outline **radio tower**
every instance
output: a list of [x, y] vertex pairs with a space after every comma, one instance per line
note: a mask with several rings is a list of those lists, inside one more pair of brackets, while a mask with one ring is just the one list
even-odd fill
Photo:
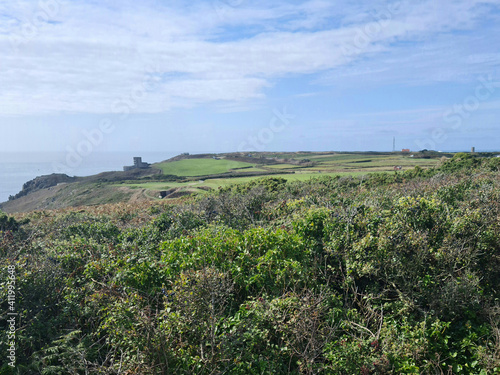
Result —
[[396, 150], [396, 141], [394, 136], [393, 138], [393, 152], [397, 151]]

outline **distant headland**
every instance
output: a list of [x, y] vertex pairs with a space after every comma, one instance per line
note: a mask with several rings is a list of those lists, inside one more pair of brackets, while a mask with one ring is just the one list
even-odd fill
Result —
[[[23, 212], [27, 211], [123, 202], [150, 201], [161, 199], [178, 199], [188, 195], [206, 194], [208, 191], [229, 185], [247, 182], [253, 179], [267, 177], [281, 178], [292, 181], [328, 176], [356, 177], [379, 173], [401, 173], [414, 168], [434, 168], [455, 154], [424, 150], [413, 152], [406, 149], [399, 152], [336, 152], [332, 151], [320, 152], [241, 152], [214, 154], [190, 154], [184, 153], [162, 162], [152, 163], [144, 162], [141, 156], [133, 157], [133, 165], [123, 167], [123, 171], [105, 172], [86, 177], [71, 177], [65, 174], [53, 174], [38, 177], [25, 183], [21, 191], [0, 205], [0, 209], [6, 212]], [[473, 157], [496, 157], [498, 153], [472, 153], [461, 153]]]

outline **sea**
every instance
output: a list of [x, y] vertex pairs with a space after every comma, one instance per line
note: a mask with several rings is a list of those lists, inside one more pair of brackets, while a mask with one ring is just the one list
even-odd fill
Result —
[[166, 160], [177, 155], [179, 153], [157, 152], [103, 152], [99, 153], [95, 152], [86, 156], [68, 153], [30, 152], [24, 152], [4, 153], [0, 152], [0, 203], [8, 200], [9, 196], [14, 195], [22, 190], [23, 184], [39, 176], [55, 173], [62, 173], [72, 176], [88, 176], [109, 171], [119, 171], [123, 170], [123, 166], [133, 165], [133, 157], [142, 157], [143, 162], [153, 163]]

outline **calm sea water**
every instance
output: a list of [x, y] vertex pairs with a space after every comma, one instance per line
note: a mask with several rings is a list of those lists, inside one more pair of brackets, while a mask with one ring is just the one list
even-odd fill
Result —
[[137, 156], [141, 156], [144, 162], [154, 163], [168, 159], [176, 155], [175, 153], [132, 152], [134, 153], [95, 153], [83, 158], [73, 158], [65, 153], [0, 153], [0, 202], [7, 201], [9, 196], [17, 194], [21, 190], [24, 183], [38, 176], [56, 173], [64, 173], [70, 176], [87, 176], [96, 174], [107, 171], [121, 171], [124, 165], [133, 165], [133, 157]]

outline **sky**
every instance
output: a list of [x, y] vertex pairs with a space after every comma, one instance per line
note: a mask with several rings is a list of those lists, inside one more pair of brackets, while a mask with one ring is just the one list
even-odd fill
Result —
[[152, 152], [315, 151], [391, 151], [396, 139], [396, 148], [449, 150], [500, 150], [500, 0], [414, 0], [410, 1], [284, 0], [169, 0], [98, 0], [0, 0], [0, 152], [53, 151], [77, 154], [83, 157], [93, 152], [148, 151]]

